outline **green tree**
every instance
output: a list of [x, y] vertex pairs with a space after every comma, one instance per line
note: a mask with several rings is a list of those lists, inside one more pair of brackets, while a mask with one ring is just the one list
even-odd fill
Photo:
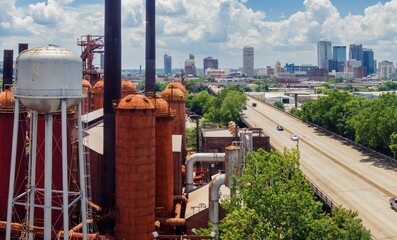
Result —
[[393, 132], [390, 136], [390, 142], [389, 147], [392, 153], [393, 153], [393, 157], [396, 158], [397, 152], [397, 133], [395, 132]]
[[372, 100], [346, 123], [354, 129], [355, 137], [355, 141], [373, 149], [381, 152], [385, 154], [392, 154], [389, 147], [390, 145], [391, 135], [395, 132], [397, 132], [397, 97], [396, 93], [386, 93], [388, 94], [383, 94], [378, 98]]
[[280, 109], [285, 109], [285, 107], [283, 103], [278, 101], [277, 100], [274, 104], [274, 106]]
[[[246, 164], [243, 177], [237, 180], [233, 188], [237, 192], [233, 197], [220, 203], [227, 212], [226, 216], [220, 223], [220, 239], [235, 239], [272, 239], [370, 239], [369, 231], [364, 228], [356, 213], [337, 209], [331, 216], [322, 211], [321, 203], [316, 201], [313, 190], [299, 168], [299, 152], [294, 149], [289, 150], [285, 149], [284, 154], [277, 151], [267, 152], [261, 149], [256, 152], [250, 153], [246, 158]], [[340, 238], [334, 237], [343, 236]]]
[[208, 120], [226, 126], [229, 121], [233, 121], [238, 122], [239, 120], [239, 115], [242, 111], [243, 108], [246, 104], [247, 98], [240, 88], [233, 86], [221, 90], [212, 100], [210, 98], [208, 111], [204, 113], [204, 117]]
[[348, 93], [344, 91], [330, 91], [329, 95], [318, 99], [314, 101], [309, 101], [302, 106], [301, 118], [303, 119], [321, 126], [329, 130], [344, 136], [349, 137], [354, 137], [354, 131], [346, 122], [362, 108], [366, 104], [366, 100], [362, 98], [356, 98]]
[[205, 90], [195, 94], [190, 94], [188, 95], [187, 104], [188, 107], [197, 114], [199, 115], [203, 115], [204, 113], [208, 111], [209, 105], [210, 107], [209, 103], [211, 103], [214, 96], [211, 95]]
[[292, 114], [298, 117], [301, 117], [301, 113], [302, 111], [301, 110], [296, 108], [292, 108], [291, 110], [291, 114]]

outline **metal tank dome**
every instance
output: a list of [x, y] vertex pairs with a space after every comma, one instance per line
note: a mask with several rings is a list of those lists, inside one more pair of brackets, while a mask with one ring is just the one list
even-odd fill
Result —
[[103, 93], [104, 84], [104, 80], [102, 79], [98, 81], [97, 81], [93, 88], [94, 91], [102, 91]]
[[186, 98], [188, 94], [188, 92], [183, 84], [179, 82], [177, 82], [173, 81], [175, 82], [170, 82], [167, 86], [166, 88], [168, 89], [169, 88], [176, 88], [182, 91]]
[[16, 69], [15, 96], [21, 99], [22, 104], [31, 109], [40, 112], [50, 113], [59, 111], [60, 107], [61, 99], [66, 99], [67, 108], [77, 105], [83, 97], [81, 80], [82, 72], [82, 61], [80, 57], [71, 51], [55, 45], [48, 45], [48, 46], [33, 48], [22, 52], [16, 59]]
[[0, 108], [2, 111], [8, 109], [14, 109], [15, 99], [12, 95], [10, 89], [5, 89], [5, 91], [1, 92], [0, 95]]
[[121, 83], [122, 92], [125, 88], [126, 91], [136, 92], [137, 90], [135, 86], [131, 81], [127, 80], [122, 80]]
[[150, 100], [150, 99], [143, 95], [137, 94], [131, 94], [121, 99], [117, 106], [117, 109], [154, 109], [154, 107]]
[[172, 87], [168, 88], [168, 86], [161, 94], [161, 98], [162, 98], [168, 101], [185, 101], [185, 94], [180, 89]]
[[92, 87], [89, 81], [85, 79], [82, 79], [82, 87], [84, 88], [91, 89]]

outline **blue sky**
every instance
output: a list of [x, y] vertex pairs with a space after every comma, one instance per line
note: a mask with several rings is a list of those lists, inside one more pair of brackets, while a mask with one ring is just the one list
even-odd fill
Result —
[[[266, 11], [267, 19], [271, 20], [276, 21], [287, 18], [293, 14], [298, 11], [304, 11], [304, 5], [301, 3], [304, 1], [292, 0], [278, 0], [274, 1], [268, 0], [249, 0], [244, 4], [251, 9], [258, 11]], [[379, 2], [383, 3], [388, 2], [385, 0], [331, 0], [332, 4], [337, 8], [343, 18], [349, 14], [349, 13], [355, 15], [363, 15], [365, 8], [366, 8]]]
[[[181, 66], [190, 53], [195, 54], [197, 67], [202, 67], [203, 58], [210, 56], [218, 59], [220, 67], [229, 68], [239, 68], [242, 64], [242, 49], [246, 44], [255, 48], [255, 68], [274, 66], [274, 62], [317, 65], [316, 43], [321, 40], [329, 40], [335, 45], [363, 44], [364, 48], [372, 48], [378, 61], [386, 60], [397, 62], [397, 0], [282, 0], [273, 1], [267, 0], [156, 0], [156, 44], [157, 68], [163, 68], [163, 56], [165, 52], [172, 56], [174, 69]], [[0, 59], [4, 58], [2, 49], [14, 49], [14, 57], [17, 52], [18, 42], [28, 42], [30, 48], [41, 46], [51, 43], [59, 45], [80, 54], [81, 49], [76, 45], [76, 39], [85, 34], [103, 34], [104, 12], [104, 0], [0, 0]], [[123, 68], [138, 68], [145, 63], [144, 49], [145, 33], [145, 0], [122, 0], [122, 20]]]

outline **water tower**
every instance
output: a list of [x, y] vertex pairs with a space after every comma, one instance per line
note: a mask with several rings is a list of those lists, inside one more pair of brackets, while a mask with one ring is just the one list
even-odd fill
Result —
[[[84, 96], [81, 83], [82, 69], [82, 62], [79, 56], [70, 51], [54, 45], [34, 48], [22, 52], [16, 59], [16, 80], [13, 92], [15, 99], [15, 107], [13, 137], [9, 190], [8, 198], [6, 239], [9, 240], [11, 236], [11, 218], [14, 205], [22, 205], [26, 207], [26, 222], [29, 227], [34, 226], [35, 208], [44, 209], [44, 239], [52, 239], [52, 210], [63, 210], [63, 227], [64, 239], [68, 239], [69, 225], [69, 207], [80, 201], [84, 240], [87, 236], [85, 168], [83, 154], [81, 116], [81, 100]], [[27, 190], [19, 196], [15, 196], [14, 183], [15, 179], [18, 123], [19, 119], [20, 103], [31, 110], [31, 132], [30, 157], [28, 165], [28, 183]], [[77, 126], [79, 161], [79, 173], [80, 190], [74, 192], [69, 190], [69, 178], [67, 148], [67, 109], [78, 105], [77, 116]], [[61, 112], [62, 139], [60, 148], [62, 149], [62, 189], [52, 189], [53, 149], [53, 114]], [[44, 189], [37, 186], [36, 172], [38, 112], [45, 114], [45, 122], [44, 126], [45, 134], [44, 167]], [[59, 194], [63, 195], [61, 203], [55, 204], [52, 197]], [[33, 239], [33, 234], [29, 233], [29, 239]], [[43, 200], [38, 197], [43, 196]]]

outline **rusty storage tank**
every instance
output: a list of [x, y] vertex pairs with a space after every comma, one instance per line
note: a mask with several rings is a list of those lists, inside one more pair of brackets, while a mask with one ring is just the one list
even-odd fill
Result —
[[171, 122], [175, 115], [175, 110], [171, 110], [167, 102], [161, 98], [149, 98], [156, 110], [155, 114], [156, 124], [155, 142], [156, 150], [155, 156], [156, 176], [156, 199], [156, 217], [174, 217], [173, 194], [173, 186], [174, 176], [173, 170], [174, 168], [172, 150], [172, 129]]
[[[62, 133], [61, 112], [57, 113], [53, 113], [53, 151], [52, 178], [52, 190], [62, 191], [63, 187], [62, 182], [62, 146], [60, 146], [62, 139]], [[36, 174], [36, 187], [44, 189], [45, 150], [45, 113], [38, 113], [37, 134], [37, 141]], [[72, 159], [72, 155], [71, 132], [73, 131], [75, 124], [75, 108], [73, 107], [67, 111], [67, 154], [68, 158], [67, 162], [68, 166], [71, 166]], [[61, 210], [52, 210], [52, 226], [54, 230], [61, 230], [63, 227], [63, 216]], [[39, 226], [44, 218], [44, 210], [36, 207], [35, 212], [35, 224]], [[62, 201], [62, 193], [52, 193], [52, 206], [59, 206]], [[71, 177], [68, 184], [69, 188], [73, 188]], [[41, 199], [36, 199], [36, 204], [41, 204], [43, 203]]]
[[92, 89], [91, 94], [92, 92], [93, 98], [93, 110], [97, 110], [98, 109], [103, 108], [104, 94], [104, 80], [102, 79], [97, 82], [96, 83]]
[[86, 94], [86, 95], [82, 100], [82, 114], [84, 114], [90, 112], [91, 106], [91, 89], [92, 87], [90, 83], [87, 79], [82, 79], [82, 86], [84, 94]]
[[185, 100], [187, 98], [188, 94], [188, 92], [183, 84], [180, 82], [172, 81], [174, 82], [170, 82], [166, 87], [167, 88], [177, 88], [182, 91], [185, 96]]
[[[6, 90], [0, 93], [0, 131], [1, 135], [0, 140], [0, 182], [2, 187], [0, 187], [0, 221], [6, 221], [7, 217], [8, 188], [9, 184], [11, 159], [12, 140], [14, 115], [14, 108], [15, 100], [11, 93], [10, 89], [4, 89]], [[18, 134], [16, 165], [15, 190], [14, 196], [24, 193], [26, 182], [25, 176], [26, 176], [26, 159], [25, 151], [26, 129], [26, 124], [25, 120], [26, 116], [26, 112], [23, 107], [20, 110]], [[14, 206], [15, 210], [12, 221], [21, 223], [25, 211], [23, 206]]]
[[175, 116], [171, 123], [172, 127], [172, 135], [181, 135], [182, 137], [181, 149], [181, 153], [174, 153], [174, 195], [178, 195], [182, 194], [182, 182], [183, 184], [182, 175], [182, 166], [185, 162], [186, 150], [186, 118], [185, 97], [184, 93], [180, 89], [173, 87], [169, 87], [164, 90], [161, 95], [161, 98], [165, 99], [168, 103], [170, 108], [176, 110]]
[[153, 105], [147, 97], [139, 94], [131, 94], [122, 99], [115, 108], [116, 128], [116, 172], [115, 176], [116, 194], [116, 206], [118, 209], [118, 219], [116, 223], [115, 231], [117, 239], [153, 239], [151, 234], [154, 230], [155, 212], [155, 109]]
[[123, 98], [127, 96], [128, 95], [132, 94], [137, 93], [137, 91], [136, 87], [131, 81], [127, 80], [122, 80], [121, 83], [121, 98]]

